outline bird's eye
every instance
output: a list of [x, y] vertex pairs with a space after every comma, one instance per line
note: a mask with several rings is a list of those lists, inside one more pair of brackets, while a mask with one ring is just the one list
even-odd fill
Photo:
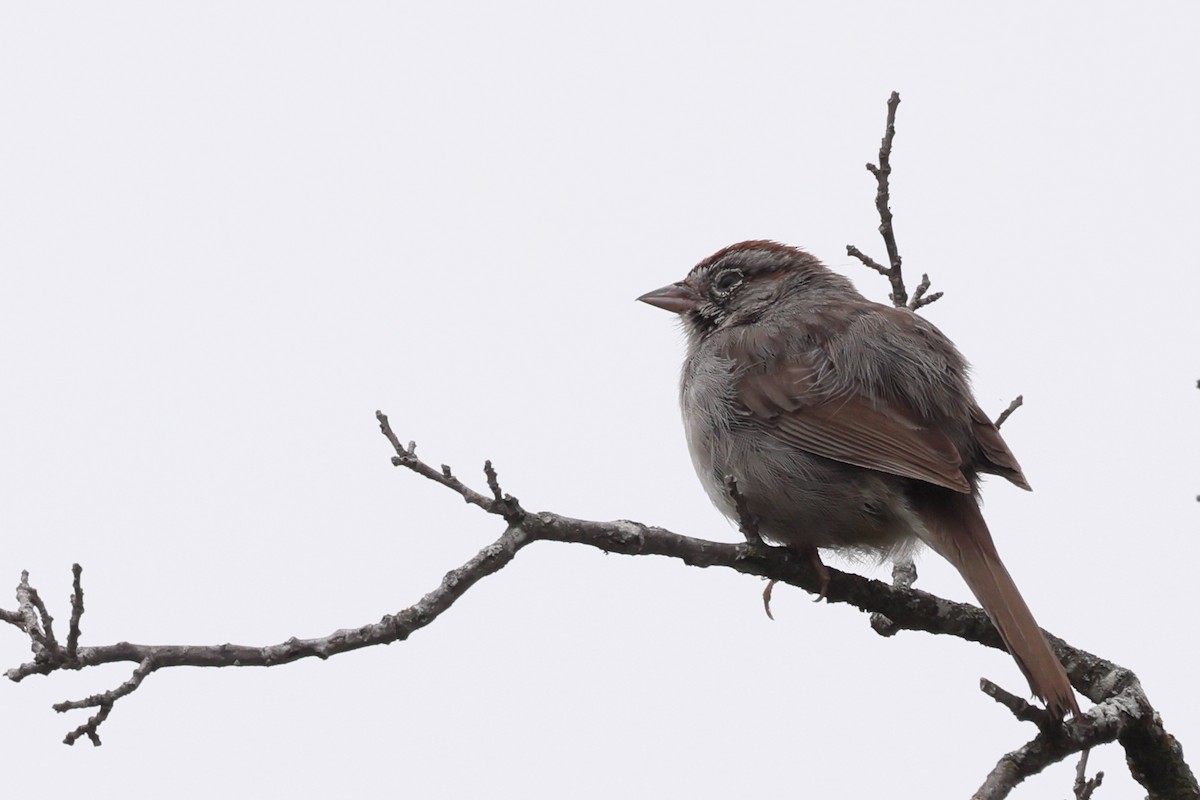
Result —
[[742, 272], [733, 268], [722, 272], [716, 277], [713, 284], [716, 290], [723, 293], [731, 290], [741, 282], [743, 278]]

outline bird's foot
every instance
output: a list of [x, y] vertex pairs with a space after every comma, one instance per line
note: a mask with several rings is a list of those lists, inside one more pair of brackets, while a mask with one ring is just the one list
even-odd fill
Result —
[[764, 607], [767, 617], [774, 622], [774, 618], [770, 606], [773, 588], [777, 581], [773, 579], [768, 581], [762, 595]]

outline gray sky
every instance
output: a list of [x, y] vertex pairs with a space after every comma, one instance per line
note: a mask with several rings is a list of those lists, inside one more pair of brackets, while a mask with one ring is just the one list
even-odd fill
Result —
[[[214, 3], [5, 4], [0, 11], [0, 371], [0, 586], [28, 569], [65, 627], [71, 562], [85, 566], [84, 643], [271, 643], [370, 622], [412, 603], [502, 530], [442, 488], [393, 467], [372, 415], [380, 407], [426, 458], [479, 481], [485, 457], [526, 507], [597, 519], [629, 518], [723, 541], [739, 537], [704, 498], [686, 453], [674, 395], [683, 342], [668, 314], [632, 301], [722, 246], [752, 237], [803, 245], [883, 302], [888, 285], [844, 255], [852, 242], [883, 258], [866, 161], [876, 157], [888, 92], [901, 91], [892, 208], [912, 283], [925, 271], [948, 296], [926, 312], [974, 362], [979, 401], [995, 414], [1020, 392], [1028, 401], [1004, 429], [1036, 492], [989, 481], [985, 511], [1008, 565], [1042, 624], [1075, 644], [1133, 668], [1196, 766], [1200, 729], [1192, 685], [1200, 448], [1196, 345], [1197, 28], [1195, 4], [1018, 6], [857, 4]], [[1024, 681], [1005, 654], [919, 633], [879, 639], [861, 613], [779, 587], [773, 624], [760, 611], [760, 580], [543, 543], [473, 590], [433, 626], [399, 645], [270, 670], [165, 670], [115, 707], [100, 749], [58, 743], [86, 714], [54, 715], [49, 704], [113, 687], [129, 676], [126, 665], [0, 686], [9, 794], [112, 786], [189, 798], [233, 794], [590, 797], [827, 795], [968, 796], [999, 757], [1032, 735], [976, 689], [982, 675], [1020, 692]], [[920, 587], [960, 600], [969, 594], [951, 568], [924, 557]], [[1121, 752], [1109, 746], [1092, 757], [1108, 774], [1104, 797], [1132, 796]], [[1071, 769], [1063, 766], [1035, 780], [1023, 797], [1067, 796]], [[0, 633], [4, 666], [27, 659], [28, 644], [12, 629]]]

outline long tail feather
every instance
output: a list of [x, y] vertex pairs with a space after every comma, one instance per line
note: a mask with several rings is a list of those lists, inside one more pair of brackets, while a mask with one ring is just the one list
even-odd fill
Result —
[[1000, 557], [975, 499], [970, 495], [938, 490], [935, 497], [917, 498], [917, 510], [929, 531], [927, 543], [956, 567], [988, 615], [1008, 650], [1027, 679], [1034, 694], [1043, 700], [1051, 714], [1061, 717], [1069, 711], [1074, 716], [1080, 716], [1080, 710], [1063, 666], [1051, 648]]

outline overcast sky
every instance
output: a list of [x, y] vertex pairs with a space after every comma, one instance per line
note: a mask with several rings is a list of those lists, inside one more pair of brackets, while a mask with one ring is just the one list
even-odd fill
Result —
[[[766, 237], [805, 247], [884, 303], [888, 284], [844, 255], [849, 242], [881, 257], [871, 178], [890, 90], [901, 92], [893, 196], [898, 240], [913, 284], [926, 271], [946, 297], [926, 312], [973, 361], [979, 402], [994, 415], [1022, 392], [1027, 402], [1004, 429], [1036, 492], [988, 481], [985, 511], [1005, 559], [1041, 623], [1074, 644], [1132, 668], [1197, 767], [1200, 729], [1194, 686], [1200, 403], [1198, 353], [1196, 4], [982, 4], [580, 3], [15, 3], [0, 6], [0, 537], [0, 585], [13, 586], [26, 568], [65, 628], [71, 562], [84, 565], [84, 643], [272, 643], [363, 624], [411, 604], [502, 531], [502, 525], [426, 480], [393, 468], [372, 414], [382, 408], [426, 458], [481, 483], [485, 457], [527, 508], [598, 519], [629, 518], [727, 542], [740, 536], [707, 502], [688, 461], [675, 398], [682, 337], [669, 314], [633, 301], [728, 243]], [[342, 795], [592, 797], [969, 796], [1000, 755], [1033, 735], [976, 689], [982, 675], [1020, 692], [1024, 681], [1006, 654], [920, 633], [878, 638], [862, 613], [779, 586], [770, 623], [754, 577], [538, 543], [406, 643], [268, 670], [162, 670], [114, 708], [100, 749], [59, 744], [86, 713], [53, 714], [50, 704], [112, 688], [129, 676], [128, 664], [0, 685], [0, 738], [10, 796], [122, 786], [127, 796]], [[931, 555], [919, 561], [922, 589], [966, 600], [963, 582]], [[1138, 796], [1113, 745], [1092, 756], [1108, 774], [1103, 798]], [[1067, 797], [1072, 767], [1059, 766], [1024, 787], [1024, 797]], [[0, 630], [0, 663], [12, 667], [30, 657], [27, 639]]]

